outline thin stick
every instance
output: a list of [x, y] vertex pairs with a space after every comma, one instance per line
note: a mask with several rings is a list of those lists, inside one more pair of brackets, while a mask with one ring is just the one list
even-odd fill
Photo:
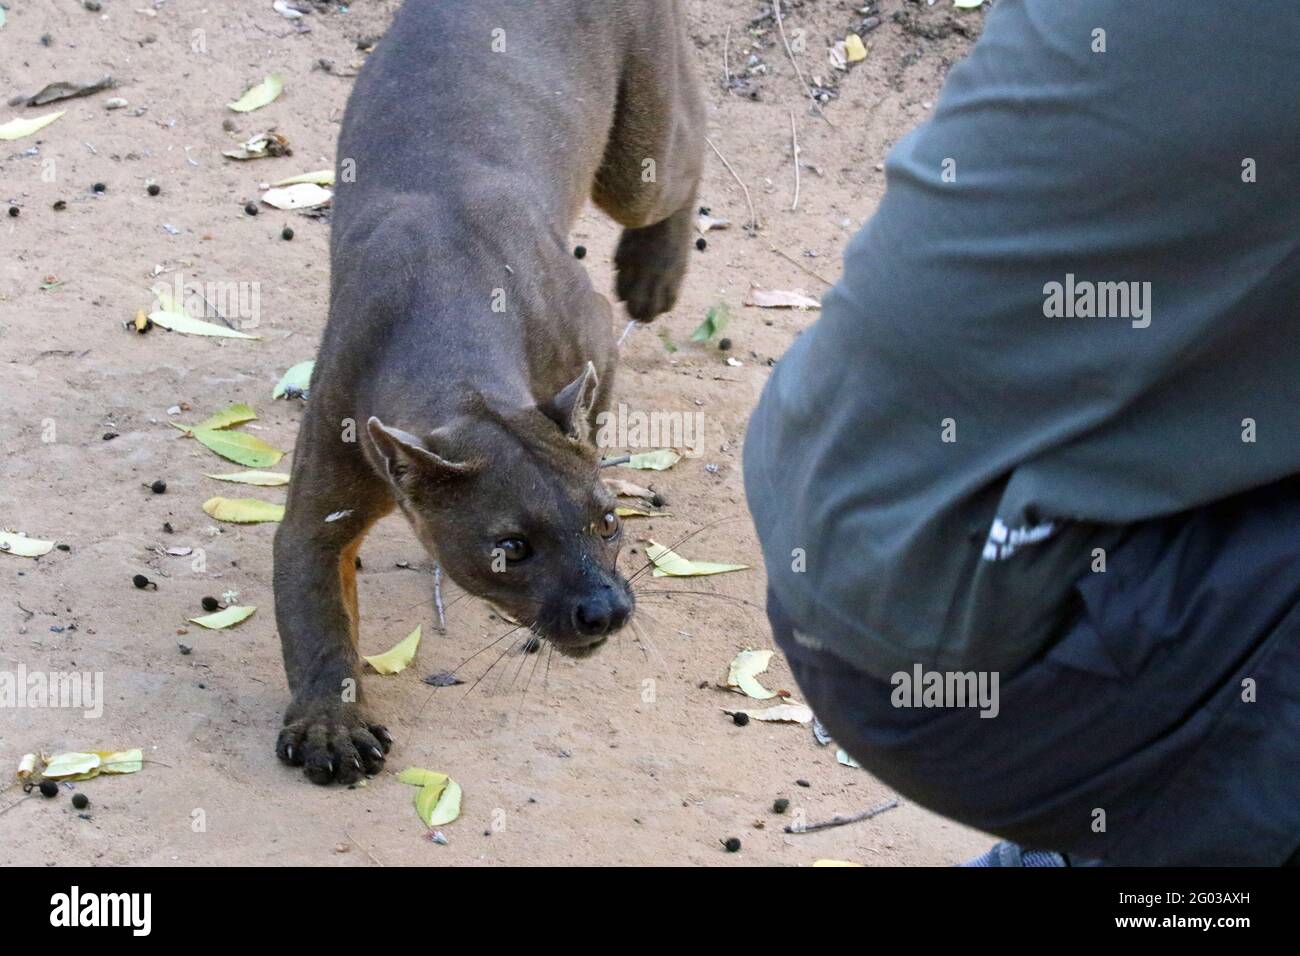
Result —
[[729, 66], [729, 40], [732, 28], [730, 24], [727, 27], [724, 39], [724, 66], [725, 88], [729, 95], [731, 91], [731, 76]]
[[874, 817], [898, 806], [899, 802], [896, 798], [864, 812], [848, 817], [835, 816], [832, 820], [800, 826], [784, 826], [784, 832], [792, 834], [809, 832], [836, 827], [866, 820]]
[[750, 229], [757, 231], [758, 227], [758, 221], [749, 191], [747, 187], [731, 165], [710, 139], [706, 137], [706, 141], [732, 176], [742, 189], [749, 209], [750, 217]]
[[447, 633], [445, 611], [441, 590], [442, 572], [440, 563], [435, 563], [434, 572], [434, 602], [438, 620], [439, 632], [444, 635]]
[[806, 273], [822, 282], [829, 287], [833, 287], [834, 283], [828, 280], [813, 270], [773, 245], [769, 244], [769, 250], [781, 256], [794, 265]]
[[773, 0], [774, 14], [783, 43], [790, 61], [803, 88], [810, 99], [817, 114], [823, 118], [829, 125], [834, 126], [822, 110], [821, 105], [807, 83], [798, 65], [784, 31], [780, 0]]
[[795, 116], [793, 110], [789, 110], [792, 136], [792, 153], [794, 164], [795, 185], [793, 202], [791, 208], [792, 212], [797, 210], [800, 196], [800, 170], [799, 149]]
[[385, 865], [373, 855], [374, 854], [352, 836], [348, 831], [344, 830], [345, 836], [355, 845], [359, 848], [378, 866], [382, 867]]

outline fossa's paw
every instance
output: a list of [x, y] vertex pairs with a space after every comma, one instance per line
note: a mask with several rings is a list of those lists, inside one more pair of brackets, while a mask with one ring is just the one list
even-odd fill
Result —
[[687, 267], [691, 238], [691, 216], [679, 213], [659, 223], [640, 229], [628, 229], [623, 232], [615, 254], [617, 297], [625, 302], [628, 313], [636, 320], [646, 322], [673, 308]]
[[370, 722], [357, 705], [333, 701], [316, 701], [290, 707], [277, 742], [277, 755], [286, 764], [303, 767], [307, 778], [318, 784], [340, 783], [349, 784], [359, 781], [363, 775], [373, 775], [382, 769], [393, 740], [385, 727]]

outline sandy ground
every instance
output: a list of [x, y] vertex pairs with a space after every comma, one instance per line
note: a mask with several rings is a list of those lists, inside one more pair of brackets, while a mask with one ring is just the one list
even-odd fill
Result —
[[[750, 286], [821, 293], [838, 272], [840, 251], [880, 198], [886, 149], [925, 115], [948, 69], [979, 31], [983, 15], [903, 0], [878, 0], [865, 63], [834, 75], [826, 47], [862, 22], [861, 3], [786, 0], [785, 25], [806, 78], [836, 87], [823, 119], [813, 114], [770, 21], [752, 22], [769, 7], [754, 0], [691, 0], [692, 31], [713, 141], [749, 189], [762, 229], [747, 236], [745, 195], [711, 153], [701, 201], [734, 227], [709, 233], [676, 310], [625, 342], [619, 397], [633, 407], [704, 412], [704, 453], [652, 478], [673, 516], [629, 525], [636, 567], [647, 535], [669, 542], [722, 517], [681, 549], [688, 557], [753, 564], [754, 570], [673, 585], [724, 597], [644, 596], [639, 627], [587, 662], [558, 659], [528, 679], [537, 657], [509, 653], [476, 689], [427, 687], [420, 677], [455, 667], [506, 629], [477, 599], [454, 601], [445, 637], [433, 631], [431, 564], [399, 518], [386, 519], [366, 541], [360, 578], [363, 652], [382, 651], [420, 623], [427, 633], [414, 666], [396, 677], [365, 677], [372, 708], [398, 738], [386, 771], [359, 789], [314, 787], [272, 753], [286, 695], [272, 610], [270, 526], [216, 525], [200, 508], [209, 496], [242, 492], [203, 474], [239, 470], [168, 427], [242, 400], [260, 414], [250, 431], [281, 448], [292, 448], [301, 405], [270, 398], [283, 370], [312, 356], [327, 308], [327, 224], [298, 213], [244, 214], [264, 182], [329, 165], [360, 42], [383, 33], [396, 0], [319, 5], [300, 32], [265, 0], [104, 2], [97, 13], [72, 2], [8, 0], [8, 22], [0, 31], [0, 88], [6, 100], [56, 80], [87, 82], [112, 73], [117, 89], [41, 108], [5, 107], [3, 119], [67, 108], [64, 117], [34, 137], [0, 144], [0, 198], [22, 215], [0, 218], [0, 354], [3, 395], [0, 526], [68, 545], [38, 560], [0, 555], [0, 671], [96, 671], [106, 682], [103, 717], [53, 707], [0, 709], [0, 768], [15, 768], [22, 753], [143, 746], [148, 762], [141, 773], [80, 783], [93, 802], [85, 819], [69, 803], [0, 792], [0, 864], [808, 864], [825, 856], [876, 865], [947, 865], [981, 851], [988, 839], [907, 804], [872, 821], [813, 834], [785, 835], [770, 805], [781, 795], [808, 821], [861, 810], [891, 797], [889, 789], [816, 744], [807, 726], [734, 724], [720, 711], [743, 701], [714, 687], [739, 649], [772, 647], [762, 613], [762, 563], [745, 511], [740, 463], [744, 424], [774, 361], [815, 314], [745, 308]], [[122, 323], [149, 304], [155, 275], [165, 281], [255, 283], [261, 299], [256, 343], [124, 330]], [[464, 787], [464, 811], [441, 846], [430, 841], [395, 773], [411, 764], [450, 772]], [[575, 229], [597, 289], [610, 290], [614, 226], [591, 209]], [[188, 624], [203, 597], [232, 589], [259, 611], [239, 627], [213, 633]], [[238, 163], [220, 153], [272, 126], [291, 141], [293, 156]], [[285, 75], [285, 95], [259, 112], [238, 116], [224, 105], [273, 69]], [[731, 307], [730, 353], [687, 340], [715, 303]], [[793, 111], [803, 164], [796, 212], [790, 130]], [[171, 546], [204, 549], [208, 569], [160, 552]], [[770, 687], [796, 689], [779, 654], [765, 679]], [[495, 651], [464, 666], [471, 681], [484, 671]], [[247, 489], [248, 495], [282, 501], [283, 489]], [[156, 581], [156, 591], [132, 587], [136, 573]], [[741, 838], [740, 853], [724, 853], [720, 839]], [[130, 105], [107, 111], [112, 95]]]

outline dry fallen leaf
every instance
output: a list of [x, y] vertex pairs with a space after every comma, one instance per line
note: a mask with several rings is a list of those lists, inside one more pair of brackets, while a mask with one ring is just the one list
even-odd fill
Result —
[[232, 499], [218, 496], [210, 499], [203, 504], [203, 510], [216, 520], [230, 523], [249, 524], [275, 522], [283, 520], [285, 505], [250, 498]]
[[399, 673], [407, 667], [414, 658], [421, 638], [421, 626], [417, 626], [413, 632], [389, 650], [379, 655], [363, 656], [363, 660], [367, 663], [379, 674], [390, 675]]
[[821, 309], [819, 301], [808, 296], [800, 290], [772, 290], [768, 291], [755, 289], [750, 292], [746, 304], [763, 308]]
[[222, 629], [238, 624], [250, 617], [256, 610], [256, 606], [243, 606], [233, 605], [222, 610], [196, 618], [189, 619], [190, 623], [194, 623], [206, 628], [215, 630]]
[[261, 196], [262, 202], [280, 210], [290, 210], [312, 208], [330, 203], [332, 196], [332, 192], [312, 182], [300, 182], [292, 185], [270, 189]]
[[113, 86], [113, 79], [109, 74], [98, 81], [86, 84], [80, 84], [60, 81], [49, 84], [26, 100], [26, 105], [30, 107], [41, 106], [56, 101], [90, 95]]
[[704, 576], [748, 569], [747, 565], [741, 565], [691, 561], [682, 557], [666, 547], [651, 540], [646, 551], [647, 556], [655, 566], [653, 573], [654, 577], [671, 576]]
[[300, 184], [314, 184], [322, 186], [333, 186], [335, 182], [335, 172], [332, 168], [313, 171], [282, 179], [271, 183], [272, 187], [282, 187]]
[[52, 550], [55, 542], [29, 538], [25, 534], [7, 531], [0, 531], [0, 553], [10, 554], [16, 556], [34, 558], [42, 556]]
[[752, 698], [762, 700], [777, 697], [777, 693], [762, 686], [757, 679], [757, 675], [767, 670], [774, 651], [748, 649], [739, 653], [730, 664], [727, 686], [740, 689], [744, 694]]
[[657, 494], [653, 491], [631, 482], [615, 478], [603, 478], [603, 483], [610, 492], [618, 496], [651, 499]]
[[255, 135], [237, 147], [223, 151], [222, 156], [243, 161], [292, 155], [292, 149], [286, 137], [274, 130]]

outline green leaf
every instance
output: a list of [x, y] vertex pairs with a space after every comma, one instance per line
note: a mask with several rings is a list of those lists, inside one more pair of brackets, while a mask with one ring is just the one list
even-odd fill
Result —
[[313, 359], [296, 364], [287, 370], [273, 390], [273, 399], [278, 399], [287, 395], [290, 389], [295, 389], [300, 393], [305, 394], [308, 390], [315, 363]]
[[717, 335], [726, 327], [730, 318], [729, 310], [725, 304], [720, 303], [709, 309], [705, 319], [689, 338], [693, 342], [705, 342]]
[[205, 477], [221, 481], [267, 487], [282, 486], [288, 484], [291, 476], [283, 473], [251, 470], [236, 473], [218, 474], [207, 474]]
[[446, 774], [412, 766], [402, 771], [397, 778], [399, 782], [419, 786], [436, 785], [445, 786], [450, 777]]
[[667, 329], [660, 329], [659, 336], [666, 351], [670, 353], [675, 353], [679, 350], [677, 345], [670, 339]]
[[634, 454], [630, 455], [626, 467], [642, 470], [654, 470], [659, 471], [666, 470], [672, 467], [680, 460], [681, 456], [671, 449], [660, 449], [654, 451]]
[[727, 686], [737, 688], [751, 698], [762, 700], [777, 697], [776, 693], [763, 687], [757, 679], [757, 675], [764, 672], [769, 666], [773, 654], [772, 650], [746, 650], [739, 653], [731, 663], [727, 680]]
[[52, 123], [64, 114], [67, 110], [60, 110], [55, 112], [32, 118], [18, 118], [4, 124], [0, 125], [0, 140], [11, 141], [34, 134]]
[[256, 610], [256, 606], [241, 606], [233, 605], [220, 611], [188, 620], [208, 629], [223, 629], [238, 624], [250, 617]]
[[193, 429], [223, 429], [256, 420], [257, 416], [251, 407], [242, 403], [236, 403], [223, 410], [216, 413], [193, 427]]
[[722, 564], [709, 562], [695, 562], [684, 558], [662, 545], [650, 540], [646, 554], [655, 567], [652, 576], [705, 576], [747, 569], [745, 565]]
[[265, 468], [276, 465], [286, 454], [257, 437], [246, 433], [221, 429], [203, 429], [198, 427], [186, 430], [191, 436], [222, 457], [250, 468]]
[[432, 828], [452, 822], [459, 816], [462, 793], [460, 785], [449, 777], [444, 784], [440, 785], [432, 783], [422, 787], [416, 795], [415, 802], [417, 812], [426, 825]]
[[277, 522], [283, 519], [285, 509], [284, 505], [264, 501], [257, 499], [230, 499], [218, 496], [210, 499], [204, 503], [203, 510], [215, 519], [224, 522], [246, 524]]
[[278, 74], [269, 74], [262, 82], [251, 87], [236, 101], [228, 104], [229, 109], [239, 112], [250, 112], [265, 106], [274, 101], [283, 92], [283, 78]]
[[413, 660], [421, 638], [421, 627], [417, 626], [411, 634], [387, 651], [378, 655], [362, 657], [375, 671], [381, 674], [390, 675], [399, 673], [407, 667]]
[[159, 310], [150, 313], [148, 317], [154, 324], [174, 332], [204, 336], [256, 340], [260, 337], [195, 318], [185, 313]]

